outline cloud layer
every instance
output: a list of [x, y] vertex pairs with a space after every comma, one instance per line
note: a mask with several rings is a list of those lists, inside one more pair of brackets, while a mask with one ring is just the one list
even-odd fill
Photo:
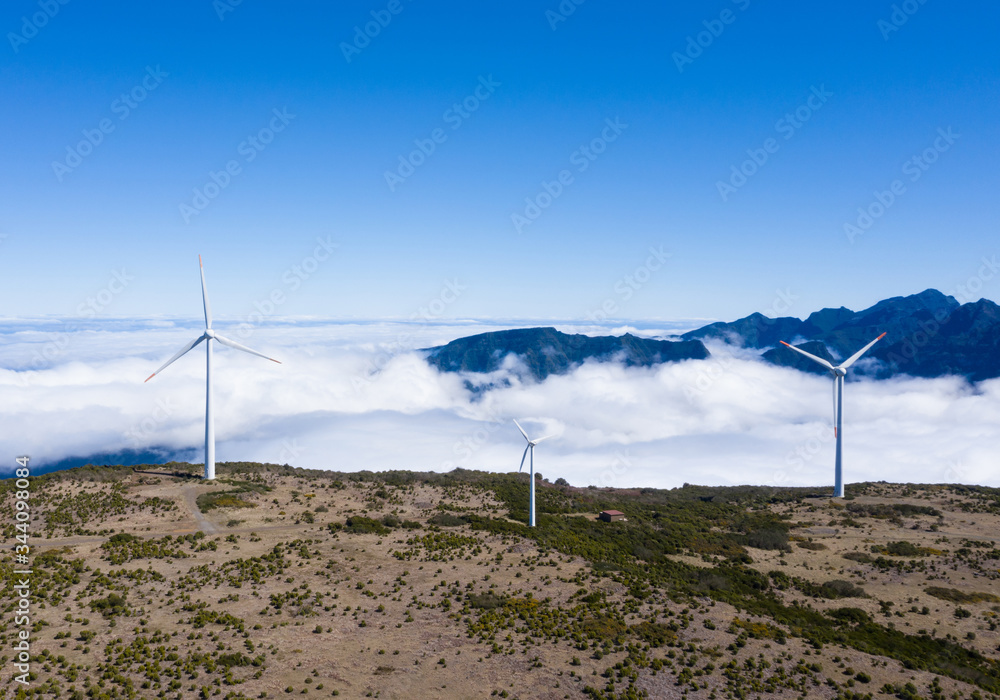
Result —
[[[764, 364], [755, 353], [721, 345], [711, 346], [713, 358], [644, 368], [588, 362], [568, 374], [537, 383], [522, 383], [513, 360], [489, 379], [507, 385], [488, 391], [472, 391], [461, 375], [438, 372], [425, 363], [417, 349], [500, 326], [473, 322], [445, 324], [299, 322], [278, 324], [243, 336], [219, 323], [221, 333], [283, 360], [280, 366], [217, 345], [214, 366], [218, 460], [264, 461], [343, 471], [397, 469], [447, 471], [457, 466], [503, 472], [516, 470], [525, 444], [510, 419], [516, 417], [533, 435], [556, 435], [536, 449], [536, 469], [552, 480], [560, 476], [577, 485], [674, 487], [686, 482], [704, 484], [832, 485], [831, 381]], [[0, 329], [0, 381], [4, 394], [0, 447], [10, 458], [27, 452], [37, 465], [76, 456], [158, 448], [175, 457], [201, 462], [204, 431], [204, 353], [200, 346], [147, 384], [142, 381], [171, 354], [200, 333], [199, 324], [156, 320], [68, 328], [58, 323], [7, 322]], [[994, 447], [1000, 430], [1000, 380], [973, 385], [950, 378], [848, 382], [845, 391], [845, 481], [872, 480], [1000, 484]], [[559, 326], [565, 332], [596, 332], [600, 329]]]

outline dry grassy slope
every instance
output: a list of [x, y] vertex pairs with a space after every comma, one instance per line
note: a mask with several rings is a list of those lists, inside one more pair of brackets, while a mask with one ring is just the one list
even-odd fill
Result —
[[[625, 689], [651, 698], [756, 696], [833, 698], [844, 692], [877, 695], [883, 684], [912, 684], [921, 697], [975, 697], [975, 686], [903, 667], [900, 662], [829, 644], [819, 650], [775, 627], [706, 596], [677, 603], [663, 590], [639, 600], [612, 576], [595, 572], [583, 559], [537, 548], [531, 540], [426, 523], [441, 507], [503, 518], [507, 510], [491, 494], [472, 487], [394, 486], [349, 481], [335, 489], [329, 479], [268, 474], [258, 478], [272, 490], [235, 495], [254, 507], [212, 509], [203, 515], [194, 504], [198, 495], [230, 489], [225, 478], [215, 485], [174, 477], [134, 474], [117, 484], [56, 480], [35, 501], [35, 603], [33, 611], [34, 692], [71, 697], [227, 697], [536, 698], [585, 698], [584, 686], [593, 686], [592, 697], [630, 697]], [[996, 512], [969, 514], [960, 507], [969, 500], [944, 489], [927, 492], [879, 485], [880, 493], [855, 499], [854, 504], [908, 503], [936, 508], [941, 516], [915, 515], [893, 521], [850, 514], [841, 502], [815, 498], [771, 507], [794, 523], [792, 551], [749, 549], [753, 567], [764, 573], [776, 570], [819, 584], [840, 578], [861, 585], [871, 597], [830, 600], [812, 597], [793, 587], [778, 593], [784, 602], [824, 609], [852, 606], [866, 610], [876, 621], [915, 634], [919, 629], [952, 639], [991, 658], [997, 658], [996, 605], [985, 602], [958, 605], [925, 594], [926, 585], [997, 594], [998, 559], [954, 555], [969, 539], [993, 546], [1000, 529]], [[419, 524], [416, 529], [395, 528], [387, 535], [333, 532], [326, 526], [363, 513], [377, 518], [390, 512]], [[920, 557], [885, 557], [903, 565], [887, 569], [842, 557], [903, 540], [942, 552]], [[114, 531], [152, 540], [172, 536], [166, 547], [114, 565], [103, 547]], [[646, 619], [675, 626], [677, 638], [660, 647], [629, 632], [616, 644], [613, 617], [632, 627]], [[467, 595], [491, 592], [515, 601], [492, 611], [466, 606]], [[126, 611], [106, 616], [91, 605], [114, 593], [125, 597]], [[505, 611], [506, 623], [492, 621], [493, 639], [484, 642], [474, 625]], [[14, 642], [11, 610], [4, 612], [1, 643], [8, 649]], [[551, 634], [585, 620], [592, 637]], [[580, 589], [601, 602], [560, 619], [581, 602]], [[0, 697], [13, 697], [17, 686], [6, 673]], [[706, 567], [712, 557], [681, 555], [675, 558]], [[750, 637], [730, 625], [735, 617], [746, 620]], [[956, 618], [957, 607], [972, 614]]]

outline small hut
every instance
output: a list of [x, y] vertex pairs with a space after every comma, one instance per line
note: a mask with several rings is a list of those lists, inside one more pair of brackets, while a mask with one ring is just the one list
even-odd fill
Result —
[[600, 513], [599, 519], [606, 522], [625, 521], [625, 515], [623, 512], [616, 510], [605, 510]]

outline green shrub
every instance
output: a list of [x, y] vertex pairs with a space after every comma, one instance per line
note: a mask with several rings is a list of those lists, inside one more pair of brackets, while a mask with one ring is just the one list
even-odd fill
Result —
[[677, 634], [664, 623], [657, 623], [644, 621], [630, 628], [630, 631], [640, 639], [647, 643], [652, 647], [657, 647], [662, 646], [668, 642], [674, 642], [677, 638]]
[[239, 497], [243, 494], [268, 492], [272, 489], [265, 485], [248, 481], [240, 481], [234, 480], [230, 482], [235, 488], [223, 491], [203, 493], [197, 497], [196, 502], [199, 509], [203, 512], [216, 508], [241, 508], [256, 507], [256, 504]]
[[846, 559], [861, 563], [871, 563], [873, 560], [871, 556], [864, 552], [848, 552], [841, 555]]
[[468, 521], [459, 516], [444, 512], [442, 512], [435, 515], [428, 520], [429, 524], [448, 527], [458, 526], [467, 524]]
[[109, 618], [118, 615], [127, 613], [127, 610], [125, 598], [115, 593], [110, 593], [107, 598], [94, 600], [89, 603], [92, 610], [96, 612], [100, 612], [103, 616]]
[[228, 670], [229, 669], [235, 666], [249, 666], [253, 663], [252, 659], [241, 653], [229, 653], [218, 656], [216, 663]]
[[871, 616], [865, 611], [859, 608], [848, 607], [830, 610], [826, 613], [833, 618], [845, 622], [860, 624], [866, 624], [872, 622]]
[[866, 597], [865, 591], [860, 587], [846, 580], [832, 580], [825, 583], [820, 586], [820, 592], [824, 597], [833, 599], [851, 597]]
[[887, 544], [884, 548], [885, 553], [894, 556], [921, 556], [921, 551], [917, 546], [910, 542], [904, 541], [895, 541]]
[[1000, 597], [994, 594], [978, 592], [966, 593], [956, 589], [930, 586], [925, 589], [926, 593], [942, 600], [955, 603], [966, 604], [983, 602], [1000, 603]]
[[580, 623], [580, 630], [586, 637], [597, 640], [612, 640], [625, 633], [626, 629], [625, 623], [616, 617], [610, 615], [603, 614], [591, 616], [585, 619]]
[[351, 516], [346, 521], [344, 529], [355, 534], [373, 534], [384, 535], [389, 534], [390, 530], [377, 520], [362, 516]]
[[199, 495], [196, 502], [199, 509], [204, 512], [217, 508], [247, 508], [256, 507], [256, 504], [245, 500], [237, 496], [232, 492], [218, 492], [220, 493], [203, 494]]
[[783, 529], [773, 528], [767, 528], [751, 532], [744, 536], [744, 545], [759, 549], [772, 550], [791, 551], [787, 531]]
[[118, 533], [111, 536], [108, 541], [109, 544], [117, 545], [132, 542], [138, 539], [137, 537], [131, 534], [125, 533]]
[[471, 607], [483, 610], [492, 610], [502, 606], [505, 602], [506, 598], [491, 592], [486, 592], [479, 594], [470, 594], [468, 597], [468, 602]]

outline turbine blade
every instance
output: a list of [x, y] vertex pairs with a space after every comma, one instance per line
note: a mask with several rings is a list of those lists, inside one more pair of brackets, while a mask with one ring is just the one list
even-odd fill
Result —
[[832, 371], [834, 368], [831, 363], [824, 359], [811, 354], [784, 341], [779, 341], [784, 345], [790, 349], [799, 353], [822, 365], [823, 366]]
[[144, 381], [147, 382], [162, 371], [168, 366], [195, 347], [207, 337], [203, 335], [189, 343], [172, 357], [151, 375]]
[[525, 449], [524, 453], [522, 457], [521, 463], [519, 467], [519, 471], [520, 473], [523, 468], [523, 466], [529, 450], [531, 446], [529, 442], [529, 444]]
[[543, 437], [542, 437], [535, 440], [532, 443], [536, 445], [542, 441], [550, 438], [554, 436], [552, 435], [548, 435]]
[[216, 334], [215, 339], [224, 345], [270, 360], [279, 364], [281, 364], [279, 361], [261, 353], [226, 338], [220, 335]]
[[839, 368], [847, 369], [865, 353], [877, 342], [887, 334], [884, 331], [883, 333], [841, 364]]
[[212, 325], [212, 317], [210, 305], [207, 294], [204, 270], [201, 256], [199, 254], [199, 262], [203, 297], [203, 301], [206, 324], [206, 329], [211, 329]]
[[517, 419], [513, 419], [513, 421], [524, 438], [530, 443], [531, 441], [523, 429], [516, 420]]

